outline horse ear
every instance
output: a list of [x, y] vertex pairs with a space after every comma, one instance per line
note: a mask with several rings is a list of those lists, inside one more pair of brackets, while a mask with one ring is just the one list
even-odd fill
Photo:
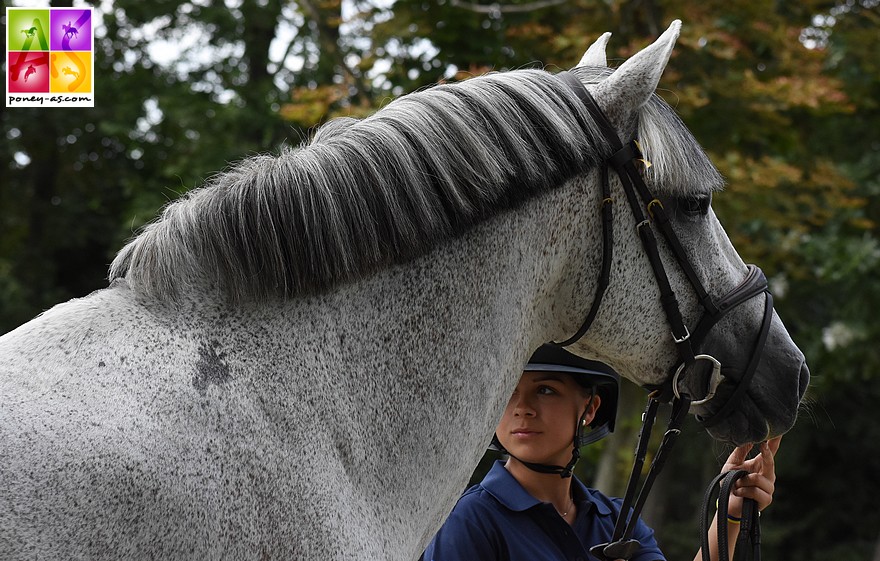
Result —
[[622, 120], [637, 110], [648, 101], [655, 90], [668, 61], [680, 32], [681, 24], [680, 20], [675, 20], [663, 34], [651, 45], [645, 48], [627, 60], [610, 76], [596, 85], [593, 93], [599, 103], [611, 119], [620, 125]]
[[587, 50], [576, 67], [588, 66], [603, 67], [607, 67], [606, 52], [606, 46], [611, 36], [611, 32], [606, 32], [597, 39]]

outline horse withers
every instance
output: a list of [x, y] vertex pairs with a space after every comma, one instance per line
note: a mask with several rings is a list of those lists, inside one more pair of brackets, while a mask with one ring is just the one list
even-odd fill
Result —
[[[343, 119], [324, 127], [307, 146], [245, 160], [172, 204], [116, 256], [108, 288], [57, 306], [0, 339], [0, 560], [123, 559], [328, 559], [414, 560], [443, 521], [477, 463], [532, 350], [545, 341], [565, 339], [578, 329], [594, 300], [604, 252], [601, 221], [603, 166], [613, 149], [579, 96], [566, 82], [538, 69], [492, 74], [403, 96], [365, 120]], [[612, 72], [605, 67], [604, 35], [574, 71], [624, 140], [636, 136], [651, 167], [640, 172], [667, 212], [695, 274], [711, 295], [722, 296], [741, 284], [748, 272], [707, 203], [722, 179], [672, 110], [653, 93], [679, 33], [676, 21], [661, 38]], [[609, 282], [590, 328], [571, 348], [578, 354], [603, 360], [640, 385], [662, 385], [681, 361], [633, 217], [617, 212]], [[746, 393], [710, 430], [719, 439], [737, 443], [762, 440], [791, 428], [808, 379], [804, 358], [771, 308], [765, 343]], [[726, 394], [745, 370], [766, 311], [762, 301], [750, 298], [716, 324], [699, 345], [724, 366], [717, 394]], [[658, 244], [685, 323], [694, 325], [702, 308], [669, 245]], [[624, 208], [620, 181], [612, 173], [610, 204]], [[695, 413], [708, 415], [722, 406], [710, 399]]]

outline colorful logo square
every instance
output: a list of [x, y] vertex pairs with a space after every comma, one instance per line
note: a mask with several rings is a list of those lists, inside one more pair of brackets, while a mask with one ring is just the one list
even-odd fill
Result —
[[6, 63], [7, 107], [53, 106], [58, 107], [94, 107], [94, 47], [93, 8], [51, 8], [43, 9], [6, 7], [7, 29]]
[[8, 62], [8, 75], [9, 85], [8, 92], [13, 93], [28, 93], [49, 92], [50, 83], [49, 52], [40, 52], [20, 51], [9, 53]]
[[92, 73], [91, 52], [62, 52], [50, 52], [50, 91], [68, 93], [72, 92], [83, 93], [91, 92], [91, 81], [87, 79]]
[[50, 9], [14, 9], [8, 8], [7, 13], [7, 51], [49, 51]]
[[50, 15], [50, 43], [52, 51], [87, 51], [91, 49], [92, 39], [91, 10], [85, 9], [52, 9]]

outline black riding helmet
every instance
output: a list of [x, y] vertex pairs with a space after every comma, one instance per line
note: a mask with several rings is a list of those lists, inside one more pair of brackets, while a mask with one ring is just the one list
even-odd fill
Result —
[[[580, 447], [598, 441], [614, 431], [619, 395], [619, 375], [612, 369], [603, 363], [578, 357], [556, 345], [544, 344], [534, 352], [523, 371], [541, 371], [562, 372], [570, 375], [582, 386], [589, 389], [601, 399], [600, 406], [589, 425], [589, 432], [585, 432], [583, 421], [586, 410], [577, 423], [573, 445], [572, 459], [566, 467], [552, 466], [520, 461], [529, 468], [544, 473], [556, 473], [563, 477], [569, 477], [573, 468], [580, 456]], [[490, 449], [507, 453], [495, 434]]]

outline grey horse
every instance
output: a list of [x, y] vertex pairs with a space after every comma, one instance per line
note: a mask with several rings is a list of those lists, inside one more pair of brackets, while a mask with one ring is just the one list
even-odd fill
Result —
[[[492, 435], [492, 431], [531, 351], [543, 342], [564, 339], [578, 328], [593, 298], [601, 256], [599, 164], [610, 150], [575, 93], [544, 70], [520, 70], [493, 74], [404, 96], [365, 120], [334, 120], [301, 148], [246, 160], [173, 203], [122, 250], [112, 265], [110, 287], [55, 307], [0, 339], [0, 560], [96, 560], [415, 560], [450, 510]], [[652, 167], [644, 177], [665, 201], [705, 200], [722, 186], [721, 177], [670, 108], [653, 93], [681, 26], [676, 21], [657, 41], [611, 72], [605, 62], [606, 33], [574, 69], [625, 138], [636, 131]], [[626, 211], [620, 211], [611, 280], [596, 321], [572, 351], [607, 362], [638, 384], [658, 384], [667, 378], [677, 359], [650, 269]], [[736, 410], [711, 430], [714, 437], [731, 442], [758, 441], [791, 428], [809, 376], [802, 356], [776, 315], [753, 384]], [[675, 227], [705, 285], [715, 294], [728, 293], [747, 273], [710, 207], [703, 212], [674, 214]], [[742, 363], [763, 312], [759, 302], [747, 302], [717, 326], [705, 344], [734, 371]], [[697, 302], [679, 269], [668, 267], [689, 325], [698, 317]], [[674, 262], [668, 248], [661, 247], [663, 260]]]

